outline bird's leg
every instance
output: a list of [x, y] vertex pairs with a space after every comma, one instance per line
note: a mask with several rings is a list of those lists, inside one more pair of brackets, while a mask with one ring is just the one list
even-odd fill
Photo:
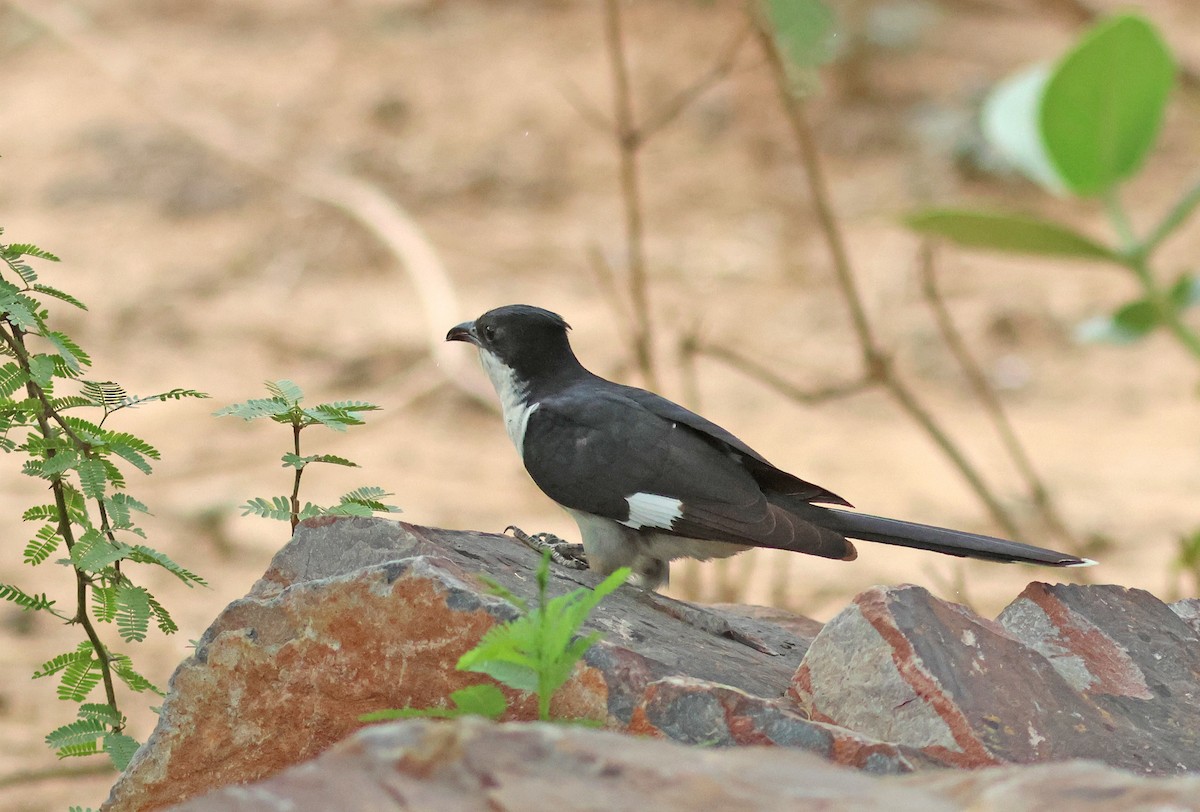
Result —
[[538, 533], [530, 535], [519, 528], [511, 525], [505, 529], [506, 534], [511, 531], [513, 536], [531, 549], [540, 553], [549, 549], [551, 560], [560, 565], [568, 568], [581, 570], [587, 569], [588, 565], [582, 544], [571, 543], [551, 533]]

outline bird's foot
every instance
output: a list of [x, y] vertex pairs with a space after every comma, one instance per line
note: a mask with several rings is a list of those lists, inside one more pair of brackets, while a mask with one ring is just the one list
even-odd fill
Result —
[[551, 533], [538, 533], [530, 535], [519, 528], [511, 525], [504, 529], [506, 533], [511, 531], [514, 537], [533, 550], [540, 553], [549, 549], [551, 560], [560, 565], [568, 568], [581, 570], [589, 568], [582, 544], [571, 543]]

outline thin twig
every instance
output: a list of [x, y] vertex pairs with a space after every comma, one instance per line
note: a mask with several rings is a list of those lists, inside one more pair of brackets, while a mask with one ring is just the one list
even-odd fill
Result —
[[792, 400], [808, 405], [813, 405], [858, 394], [876, 386], [878, 381], [866, 377], [847, 382], [814, 389], [804, 389], [792, 383], [760, 363], [729, 348], [711, 344], [698, 343], [685, 349], [684, 354], [689, 357], [702, 356], [719, 361], [749, 377], [756, 380]]
[[700, 97], [716, 84], [726, 78], [732, 71], [738, 55], [753, 29], [751, 25], [747, 25], [730, 42], [710, 69], [691, 84], [679, 92], [641, 125], [641, 139], [645, 141], [670, 124]]
[[814, 209], [831, 257], [836, 280], [849, 310], [853, 328], [859, 342], [866, 381], [877, 381], [940, 448], [983, 503], [995, 522], [1008, 534], [1020, 536], [1015, 522], [959, 447], [942, 428], [914, 392], [899, 376], [887, 355], [877, 341], [856, 283], [843, 236], [834, 212], [815, 137], [802, 100], [795, 92], [774, 36], [765, 21], [756, 17], [751, 11], [759, 41], [776, 86], [784, 112], [792, 131], [805, 172]]
[[1052, 500], [1049, 490], [1037, 472], [992, 386], [967, 347], [938, 288], [933, 248], [928, 241], [923, 241], [920, 250], [920, 268], [923, 293], [933, 312], [936, 323], [944, 341], [963, 371], [975, 395], [987, 412], [1006, 450], [1029, 488], [1031, 498], [1049, 528], [1069, 545], [1070, 551], [1077, 552], [1082, 548], [1079, 539], [1069, 530]]
[[618, 152], [620, 184], [625, 218], [626, 258], [630, 299], [634, 318], [632, 329], [635, 360], [649, 388], [657, 389], [657, 377], [653, 352], [653, 331], [651, 321], [644, 240], [644, 220], [638, 161], [643, 140], [636, 124], [618, 0], [605, 0], [605, 37], [612, 75], [615, 136]]

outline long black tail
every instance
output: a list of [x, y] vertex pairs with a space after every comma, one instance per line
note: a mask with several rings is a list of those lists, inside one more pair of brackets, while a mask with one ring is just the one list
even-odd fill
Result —
[[800, 506], [793, 503], [787, 507], [806, 520], [851, 538], [932, 551], [955, 556], [1003, 562], [1019, 562], [1062, 567], [1091, 566], [1096, 561], [1016, 542], [984, 535], [807, 504]]

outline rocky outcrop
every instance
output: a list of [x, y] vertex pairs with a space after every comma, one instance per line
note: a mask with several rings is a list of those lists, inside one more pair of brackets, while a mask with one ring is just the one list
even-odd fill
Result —
[[[1200, 641], [1187, 602], [1168, 607], [1146, 592], [1108, 586], [1052, 586], [1034, 583], [994, 622], [912, 586], [871, 589], [827, 624], [747, 607], [697, 607], [627, 586], [603, 601], [586, 628], [604, 634], [554, 702], [556, 716], [591, 718], [613, 728], [703, 746], [693, 754], [728, 745], [779, 745], [778, 758], [796, 758], [800, 749], [830, 761], [877, 773], [928, 772], [927, 767], [970, 767], [1086, 758], [1150, 775], [1199, 770]], [[521, 598], [532, 598], [536, 555], [507, 536], [436, 530], [375, 519], [330, 519], [305, 522], [247, 595], [223, 611], [173, 677], [158, 726], [112, 791], [107, 810], [154, 810], [226, 785], [255, 781], [316, 756], [359, 729], [358, 715], [381, 708], [445, 706], [450, 692], [487, 678], [454, 670], [454, 663], [490, 626], [515, 616], [512, 605], [491, 595], [477, 575], [485, 572]], [[596, 580], [590, 573], [553, 568], [550, 590], [556, 594]], [[532, 719], [536, 710], [529, 699], [511, 693], [508, 719]], [[431, 747], [435, 728], [414, 727]]]
[[819, 757], [780, 748], [699, 748], [559, 725], [533, 724], [497, 725], [479, 720], [448, 722], [411, 721], [364, 730], [311, 762], [251, 786], [223, 789], [173, 808], [174, 812], [375, 812], [412, 809], [435, 812], [602, 810], [608, 812], [655, 810], [739, 810], [836, 809], [840, 811], [939, 812], [968, 809], [978, 812], [1017, 812], [1052, 809], [1086, 809], [1090, 812], [1125, 812], [1132, 809], [1195, 810], [1200, 798], [1200, 778], [1144, 778], [1084, 762], [968, 771], [928, 771], [905, 777], [880, 777], [834, 765]]

